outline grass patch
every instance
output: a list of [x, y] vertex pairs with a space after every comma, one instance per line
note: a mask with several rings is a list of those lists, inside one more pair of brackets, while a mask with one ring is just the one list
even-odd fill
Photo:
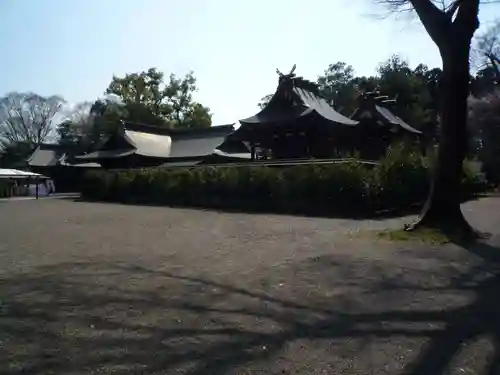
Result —
[[444, 244], [452, 242], [452, 240], [449, 235], [446, 234], [438, 229], [430, 228], [420, 228], [413, 231], [405, 231], [404, 229], [396, 230], [388, 230], [380, 232], [375, 232], [375, 237], [378, 239], [396, 242], [404, 242], [413, 241], [421, 243], [432, 244]]

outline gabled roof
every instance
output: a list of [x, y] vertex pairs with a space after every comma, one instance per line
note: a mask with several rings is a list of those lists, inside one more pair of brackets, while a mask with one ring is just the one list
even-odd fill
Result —
[[377, 105], [375, 105], [375, 110], [387, 120], [390, 124], [398, 126], [410, 132], [417, 134], [421, 134], [421, 132], [407, 124], [406, 122], [399, 117], [393, 113], [387, 108]]
[[192, 137], [186, 137], [178, 136], [174, 137], [170, 157], [173, 158], [180, 158], [191, 157], [206, 156], [212, 154], [216, 148], [222, 144], [225, 140], [225, 136], [207, 136], [194, 138]]
[[351, 116], [351, 119], [359, 121], [367, 119], [373, 119], [381, 121], [383, 125], [395, 126], [399, 127], [411, 133], [418, 134], [422, 134], [421, 132], [408, 124], [398, 116], [393, 113], [390, 109], [384, 106], [376, 96], [378, 92], [368, 93], [362, 94], [359, 98], [359, 106]]
[[171, 152], [172, 140], [170, 136], [166, 135], [161, 135], [148, 133], [129, 130], [125, 129], [124, 134], [124, 138], [134, 150], [135, 154], [148, 157], [157, 157], [162, 158], [169, 157]]
[[214, 154], [217, 149], [226, 153], [248, 153], [249, 151], [247, 147], [243, 142], [226, 140], [227, 136], [233, 133], [234, 129], [234, 125], [212, 126], [210, 130], [206, 129], [194, 132], [186, 131], [178, 131], [172, 134], [172, 146], [170, 158], [202, 157]]
[[66, 151], [66, 148], [58, 144], [40, 144], [28, 159], [28, 165], [35, 167], [41, 167], [54, 166], [59, 164]]
[[119, 158], [135, 154], [142, 156], [156, 158], [166, 158], [170, 156], [172, 140], [170, 136], [166, 135], [162, 135], [136, 131], [126, 129], [122, 129], [119, 133], [108, 138], [97, 151], [84, 155], [75, 156], [76, 160], [112, 159]]
[[[198, 158], [213, 154], [215, 149], [219, 147], [224, 151], [231, 152], [235, 147], [234, 142], [225, 142], [227, 136], [235, 130], [233, 125], [214, 126], [209, 128], [197, 129], [171, 129], [135, 123], [124, 123], [124, 127], [115, 135], [111, 136], [97, 151], [86, 155], [77, 156], [76, 159], [80, 160], [115, 159], [135, 154], [141, 156], [173, 160], [177, 159]], [[246, 147], [241, 141], [236, 149], [237, 152], [249, 152]], [[116, 142], [119, 137], [120, 142]]]
[[317, 85], [300, 77], [290, 76], [280, 76], [280, 81], [275, 93], [267, 105], [259, 112], [255, 115], [238, 121], [243, 125], [278, 123], [286, 123], [298, 118], [303, 118], [307, 116], [317, 115], [326, 120], [336, 124], [351, 126], [356, 126], [358, 122], [342, 115], [335, 110], [320, 93]]
[[72, 163], [72, 159], [68, 156], [71, 150], [68, 146], [64, 146], [57, 144], [40, 144], [35, 150], [32, 155], [28, 158], [27, 162], [30, 167], [50, 167], [59, 165], [63, 166], [80, 167], [100, 167], [100, 165], [94, 163], [80, 164], [76, 164]]
[[294, 87], [293, 91], [297, 94], [307, 108], [312, 111], [313, 110], [323, 117], [333, 122], [351, 126], [359, 124], [358, 122], [348, 118], [344, 116], [335, 110], [325, 99], [318, 95], [299, 86], [300, 87]]

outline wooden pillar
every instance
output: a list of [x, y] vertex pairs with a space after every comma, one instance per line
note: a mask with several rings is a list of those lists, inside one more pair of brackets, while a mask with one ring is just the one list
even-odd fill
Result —
[[16, 190], [15, 187], [15, 180], [13, 178], [9, 178], [10, 196], [11, 197], [15, 196], [16, 192], [14, 191]]
[[311, 158], [310, 141], [310, 137], [308, 133], [304, 132], [303, 137], [304, 143], [305, 141], [306, 151], [306, 156], [309, 160]]
[[250, 144], [251, 157], [251, 161], [255, 161], [255, 155], [256, 157], [255, 152], [256, 154], [255, 149], [255, 143], [252, 141]]
[[38, 175], [35, 179], [35, 194], [37, 200], [39, 197], [39, 178]]

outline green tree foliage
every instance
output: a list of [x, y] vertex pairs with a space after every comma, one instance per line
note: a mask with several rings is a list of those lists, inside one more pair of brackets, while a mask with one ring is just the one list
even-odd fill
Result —
[[258, 107], [261, 109], [265, 108], [271, 99], [273, 95], [274, 94], [268, 94], [261, 98], [261, 99], [258, 104]]
[[495, 67], [487, 64], [477, 71], [475, 75], [472, 77], [471, 86], [471, 93], [475, 96], [481, 97], [489, 94], [493, 92], [500, 87], [499, 83], [497, 76], [497, 72]]
[[165, 88], [164, 93], [166, 104], [169, 109], [169, 114], [167, 118], [172, 127], [202, 128], [211, 126], [211, 115], [209, 109], [198, 103], [193, 100], [193, 93], [197, 91], [196, 79], [191, 71], [184, 78], [179, 78], [172, 74], [170, 76], [170, 80], [168, 84]]
[[440, 83], [442, 75], [442, 71], [441, 68], [435, 68], [429, 69], [425, 64], [420, 64], [414, 69], [414, 73], [417, 78], [420, 79], [423, 84], [421, 87], [422, 91], [417, 94], [422, 98], [417, 102], [421, 105], [427, 108], [427, 121], [432, 124], [437, 124], [439, 111], [440, 91]]
[[330, 64], [323, 74], [323, 75], [318, 78], [317, 82], [323, 96], [341, 113], [348, 114], [352, 113], [355, 109], [358, 86], [354, 80], [354, 70], [352, 66], [348, 65], [344, 62], [337, 62], [333, 64]]
[[123, 77], [114, 76], [105, 94], [114, 94], [121, 100], [126, 110], [128, 121], [177, 128], [182, 127], [201, 128], [211, 126], [211, 115], [209, 109], [193, 100], [193, 93], [197, 91], [195, 75], [191, 72], [180, 79], [171, 73], [168, 84], [164, 82], [164, 74], [152, 68], [147, 71], [136, 73], [127, 74]]
[[182, 123], [181, 121], [182, 126], [178, 126], [176, 127], [195, 128], [206, 127], [210, 127], [211, 123], [211, 115], [209, 111], [202, 104], [198, 103], [192, 103], [182, 114]]
[[27, 160], [34, 150], [34, 146], [32, 143], [19, 141], [8, 144], [0, 151], [0, 168], [11, 168], [15, 169], [24, 168], [27, 166]]
[[407, 122], [418, 128], [422, 128], [422, 124], [429, 122], [429, 116], [428, 109], [431, 104], [431, 99], [426, 87], [425, 74], [429, 68], [423, 65], [418, 66], [416, 71], [412, 70], [409, 66], [408, 62], [396, 54], [378, 66], [378, 85], [382, 94], [387, 95], [391, 98], [397, 98], [394, 111]]
[[123, 78], [114, 77], [112, 82], [106, 91], [106, 98], [98, 100], [92, 104], [87, 102], [76, 105], [66, 113], [66, 119], [58, 125], [57, 130], [59, 137], [59, 143], [72, 148], [76, 153], [90, 151], [104, 138], [113, 133], [122, 121], [168, 127], [187, 127], [192, 128], [207, 127], [211, 125], [211, 116], [209, 110], [199, 103], [193, 101], [192, 94], [196, 89], [196, 80], [191, 73], [181, 80], [172, 75], [168, 85], [163, 85], [163, 74], [158, 72], [154, 68], [149, 71], [135, 74], [130, 74]]
[[[109, 98], [98, 100], [91, 106], [90, 114], [92, 123], [91, 131], [88, 135], [89, 140], [88, 142], [91, 146], [91, 148], [101, 141], [105, 137], [113, 134], [124, 120], [130, 120], [131, 118], [127, 109], [127, 104], [123, 104], [119, 101]], [[128, 106], [134, 107], [130, 102]], [[135, 106], [139, 106], [140, 104], [135, 105]]]
[[141, 104], [155, 115], [160, 116], [167, 114], [167, 109], [162, 102], [164, 98], [164, 74], [156, 70], [156, 68], [150, 68], [149, 70], [137, 73], [131, 73], [127, 74], [123, 77], [113, 76], [111, 83], [106, 90], [106, 94], [113, 94], [120, 98], [125, 105], [130, 103]]

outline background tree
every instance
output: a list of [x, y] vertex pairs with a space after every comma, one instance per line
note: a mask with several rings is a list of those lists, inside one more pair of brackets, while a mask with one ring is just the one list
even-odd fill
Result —
[[438, 131], [439, 123], [440, 101], [440, 85], [442, 74], [442, 70], [439, 68], [435, 68], [429, 69], [425, 64], [419, 64], [414, 70], [415, 76], [421, 81], [423, 85], [418, 102], [423, 112], [423, 121], [420, 128], [424, 133], [432, 139], [436, 138]]
[[75, 105], [70, 108], [67, 108], [64, 112], [65, 118], [62, 122], [58, 124], [56, 129], [59, 137], [58, 143], [65, 146], [79, 148], [84, 144], [87, 136], [92, 131], [93, 123], [90, 112], [92, 106], [92, 102], [83, 102]]
[[45, 97], [32, 93], [22, 93], [12, 92], [0, 99], [0, 134], [3, 144], [8, 144], [21, 141], [30, 143], [36, 146], [43, 142], [54, 128], [54, 122], [55, 116], [59, 113], [64, 102], [62, 98], [57, 96]]
[[478, 154], [483, 163], [483, 168], [489, 181], [497, 184], [500, 183], [500, 172], [499, 168], [500, 164], [500, 92], [493, 92], [481, 98], [469, 97], [469, 126], [476, 136], [476, 142], [478, 149]]
[[355, 109], [357, 93], [357, 86], [354, 81], [354, 68], [350, 65], [340, 61], [333, 64], [330, 64], [323, 74], [317, 78], [317, 83], [322, 94], [338, 111], [349, 116]]
[[431, 98], [426, 86], [425, 78], [425, 74], [418, 75], [419, 72], [424, 72], [427, 68], [422, 65], [417, 67], [418, 71], [413, 71], [409, 66], [409, 62], [398, 55], [394, 55], [378, 66], [378, 86], [382, 94], [397, 99], [392, 108], [396, 114], [415, 127], [421, 129], [423, 125], [429, 122], [431, 115], [429, 105], [431, 105]]
[[198, 103], [193, 101], [193, 93], [197, 91], [196, 80], [192, 72], [181, 78], [177, 78], [173, 73], [170, 77], [170, 81], [164, 91], [167, 106], [170, 110], [167, 118], [172, 127], [179, 127], [202, 128], [211, 127], [211, 115], [209, 109]]
[[23, 169], [27, 167], [27, 160], [32, 153], [34, 149], [32, 144], [27, 142], [17, 142], [5, 145], [0, 151], [0, 168], [4, 168]]
[[500, 21], [498, 21], [493, 25], [477, 37], [472, 60], [477, 70], [472, 80], [472, 86], [471, 91], [473, 95], [479, 97], [487, 95], [494, 92], [500, 85]]
[[480, 97], [489, 94], [493, 92], [500, 87], [497, 78], [496, 68], [490, 65], [484, 65], [481, 69], [477, 70], [471, 81], [471, 94], [475, 96]]
[[211, 115], [208, 109], [199, 103], [194, 102], [182, 113], [182, 124], [176, 127], [195, 128], [205, 128], [210, 127], [211, 123]]
[[61, 97], [57, 96], [44, 97], [34, 93], [25, 93], [11, 92], [0, 99], [0, 150], [4, 156], [2, 156], [4, 167], [6, 160], [9, 160], [9, 164], [22, 164], [23, 162], [38, 145], [46, 141], [55, 127], [54, 123], [64, 101]]
[[[333, 101], [335, 109], [345, 115], [350, 116], [359, 104], [357, 99], [360, 93], [377, 89], [384, 95], [397, 99], [391, 107], [392, 111], [414, 127], [421, 130], [432, 138], [435, 134], [438, 121], [438, 106], [439, 100], [438, 89], [441, 76], [441, 68], [429, 69], [426, 65], [420, 64], [413, 71], [409, 66], [409, 62], [397, 55], [392, 56], [378, 65], [376, 76], [366, 77], [356, 77], [351, 66], [344, 63], [331, 64], [322, 77], [318, 77], [318, 83], [324, 96], [328, 99]], [[349, 67], [345, 72], [341, 71], [345, 67]]]
[[117, 96], [122, 101], [124, 105], [141, 105], [140, 108], [147, 108], [153, 115], [161, 117], [167, 115], [170, 109], [163, 103], [164, 97], [164, 74], [156, 70], [156, 68], [151, 68], [147, 71], [127, 74], [123, 77], [113, 76], [112, 80], [105, 92], [107, 95], [112, 94]]
[[120, 99], [125, 109], [126, 121], [144, 123], [152, 125], [174, 127], [190, 127], [199, 128], [211, 126], [211, 115], [209, 109], [193, 100], [193, 93], [197, 90], [195, 74], [191, 73], [182, 78], [177, 78], [174, 74], [170, 75], [168, 84], [164, 84], [164, 73], [152, 68], [144, 72], [127, 74], [123, 77], [114, 76], [105, 94], [114, 94]]
[[[92, 150], [101, 140], [115, 132], [123, 120], [130, 120], [129, 114], [126, 104], [122, 103], [121, 98], [111, 96], [107, 96], [106, 98], [97, 100], [92, 106], [90, 110], [90, 120], [92, 123], [89, 133], [86, 134], [86, 147]], [[134, 104], [129, 103], [129, 106], [134, 106]]]
[[72, 154], [76, 154], [93, 151], [96, 145], [106, 137], [114, 133], [122, 120], [128, 119], [129, 116], [124, 104], [118, 98], [113, 95], [108, 95], [106, 98], [96, 100], [94, 103], [88, 102], [79, 103], [65, 112], [65, 119], [57, 125], [58, 140], [59, 144], [66, 146], [68, 150], [73, 150]]
[[493, 77], [497, 84], [500, 84], [500, 21], [497, 21], [493, 26], [489, 28], [477, 38], [476, 49], [476, 54], [478, 55], [477, 62], [481, 70], [488, 69]]
[[258, 104], [258, 106], [261, 110], [262, 109], [268, 104], [271, 99], [273, 95], [274, 94], [268, 94], [261, 98], [261, 99]]
[[460, 184], [463, 173], [462, 165], [466, 154], [468, 145], [467, 128], [467, 100], [469, 92], [470, 74], [469, 58], [472, 38], [479, 25], [478, 17], [480, 0], [458, 0], [450, 1], [440, 9], [433, 0], [378, 0], [378, 2], [386, 4], [393, 10], [411, 9], [415, 11], [427, 32], [438, 48], [442, 59], [443, 69], [441, 80], [441, 104], [440, 113], [441, 121], [440, 142], [434, 176], [428, 200], [419, 219], [407, 228], [411, 230], [421, 225], [441, 227], [445, 225], [465, 233], [471, 233], [472, 229], [466, 221], [460, 208]]

